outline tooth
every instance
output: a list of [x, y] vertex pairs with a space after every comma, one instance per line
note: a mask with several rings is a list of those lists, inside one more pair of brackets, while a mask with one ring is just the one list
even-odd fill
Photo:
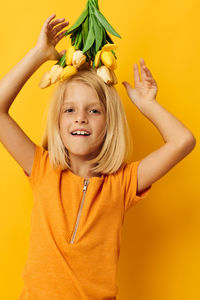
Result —
[[86, 135], [84, 134], [89, 135], [87, 132], [81, 131], [77, 131], [72, 133], [72, 134], [76, 135], [74, 134], [79, 135]]

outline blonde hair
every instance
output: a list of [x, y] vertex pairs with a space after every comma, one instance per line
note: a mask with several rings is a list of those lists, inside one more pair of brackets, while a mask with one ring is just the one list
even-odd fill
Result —
[[104, 138], [98, 154], [95, 158], [94, 158], [86, 162], [96, 166], [90, 168], [93, 173], [110, 174], [117, 172], [127, 161], [133, 150], [133, 143], [131, 134], [126, 116], [120, 96], [114, 86], [109, 86], [97, 75], [96, 70], [89, 66], [88, 68], [82, 69], [62, 82], [58, 82], [58, 84], [52, 95], [52, 100], [49, 106], [47, 118], [47, 125], [41, 142], [43, 147], [49, 152], [49, 157], [51, 165], [55, 169], [59, 167], [63, 170], [68, 168], [71, 170], [68, 152], [63, 143], [61, 138], [59, 125], [60, 113], [66, 87], [69, 81], [80, 81], [85, 84], [96, 90], [100, 101], [104, 106], [106, 114], [106, 130]]

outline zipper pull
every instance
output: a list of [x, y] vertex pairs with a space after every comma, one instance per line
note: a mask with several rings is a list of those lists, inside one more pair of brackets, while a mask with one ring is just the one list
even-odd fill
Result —
[[84, 184], [83, 191], [86, 191], [87, 187], [88, 183], [89, 185], [89, 180], [84, 180]]

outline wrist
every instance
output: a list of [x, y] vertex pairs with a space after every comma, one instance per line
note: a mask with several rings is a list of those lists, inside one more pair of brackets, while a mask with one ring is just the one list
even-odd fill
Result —
[[150, 108], [155, 105], [159, 103], [155, 100], [157, 99], [153, 99], [150, 101], [145, 101], [145, 100], [140, 102], [140, 103], [139, 107], [138, 107], [140, 111], [144, 114], [149, 111]]
[[34, 57], [38, 60], [39, 64], [42, 64], [48, 60], [45, 53], [44, 52], [44, 51], [37, 46], [34, 47], [29, 51], [33, 53]]

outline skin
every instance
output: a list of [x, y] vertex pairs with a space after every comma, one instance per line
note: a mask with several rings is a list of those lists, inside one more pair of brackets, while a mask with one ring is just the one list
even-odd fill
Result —
[[[85, 160], [93, 158], [98, 154], [104, 138], [103, 134], [106, 124], [106, 119], [105, 110], [95, 90], [81, 82], [69, 82], [66, 88], [60, 115], [60, 132], [63, 143], [68, 151], [70, 159], [70, 165], [73, 171], [73, 173], [86, 179], [92, 177], [98, 177], [102, 174], [95, 174], [90, 171], [91, 165], [87, 164]], [[87, 137], [78, 137], [71, 135], [72, 131], [79, 128], [86, 128], [91, 134]], [[72, 105], [68, 102], [72, 102]]]
[[47, 18], [44, 23], [40, 32], [37, 43], [35, 47], [40, 50], [44, 58], [44, 61], [53, 60], [59, 60], [63, 55], [66, 51], [65, 49], [60, 52], [57, 51], [55, 47], [62, 38], [65, 37], [66, 29], [61, 32], [60, 31], [64, 28], [69, 25], [69, 21], [64, 22], [66, 18], [60, 18], [53, 20], [57, 14], [53, 14]]
[[156, 98], [158, 90], [158, 86], [149, 69], [146, 65], [142, 57], [140, 60], [141, 80], [140, 78], [138, 65], [135, 63], [133, 68], [134, 72], [134, 88], [126, 81], [122, 82], [126, 89], [128, 95], [133, 104], [135, 104], [142, 114], [154, 124], [162, 136], [165, 144], [142, 159], [138, 167], [137, 174], [138, 172], [137, 189], [137, 194], [141, 193], [167, 173], [174, 166], [193, 150], [196, 142], [195, 138], [190, 130], [172, 114], [164, 108], [161, 104], [157, 102]]

